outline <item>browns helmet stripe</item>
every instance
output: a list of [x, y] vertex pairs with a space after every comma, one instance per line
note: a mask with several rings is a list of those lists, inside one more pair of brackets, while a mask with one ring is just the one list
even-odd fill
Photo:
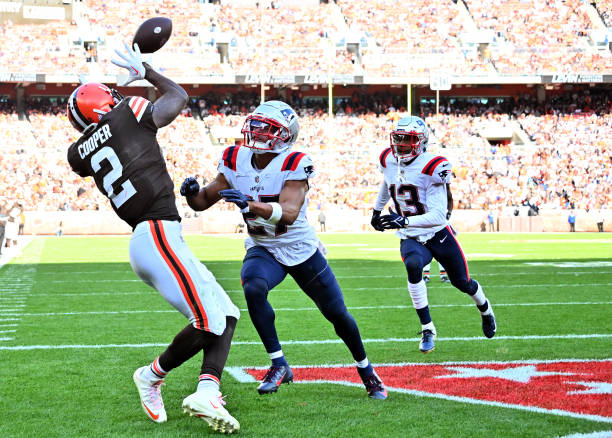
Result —
[[91, 124], [86, 122], [87, 120], [78, 108], [77, 101], [76, 102], [77, 97], [76, 95], [79, 88], [74, 90], [69, 99], [69, 103], [68, 104], [70, 112], [70, 116], [72, 117], [72, 121], [82, 128], [83, 131], [85, 129]]

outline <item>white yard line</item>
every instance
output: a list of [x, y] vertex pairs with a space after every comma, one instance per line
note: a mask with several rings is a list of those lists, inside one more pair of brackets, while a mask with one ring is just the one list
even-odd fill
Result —
[[[491, 339], [487, 339], [483, 337], [438, 337], [436, 341], [455, 342], [463, 342], [480, 341], [489, 342], [497, 340], [533, 340], [556, 339], [583, 339], [612, 338], [612, 334], [561, 334], [559, 335], [537, 335], [515, 336], [497, 336]], [[143, 343], [141, 344], [68, 344], [46, 345], [30, 345], [0, 346], [0, 350], [45, 350], [68, 349], [95, 349], [118, 348], [135, 348], [166, 347], [168, 343]], [[341, 344], [344, 342], [340, 339], [323, 339], [321, 340], [284, 340], [280, 342], [285, 345], [309, 345], [332, 344]], [[363, 339], [363, 343], [391, 343], [418, 342], [422, 338], [385, 338], [381, 339]], [[234, 341], [231, 345], [261, 345], [261, 341]]]
[[[20, 313], [19, 315], [25, 317], [54, 316], [97, 315], [145, 314], [148, 313], [174, 313], [176, 310], [166, 309], [160, 309], [158, 310], [123, 310], [113, 311], [55, 312], [33, 313]], [[608, 301], [600, 302], [548, 302], [526, 303], [496, 303], [493, 307], [519, 307], [542, 306], [563, 306], [586, 305], [610, 305], [612, 302]], [[348, 310], [368, 310], [391, 309], [413, 309], [412, 305], [384, 305], [382, 306], [348, 306]], [[275, 308], [274, 311], [319, 311], [315, 305], [307, 307], [296, 307], [292, 308], [284, 307]], [[474, 304], [433, 304], [428, 307], [435, 308], [474, 307]], [[240, 311], [244, 312], [248, 312], [248, 308], [241, 308]]]

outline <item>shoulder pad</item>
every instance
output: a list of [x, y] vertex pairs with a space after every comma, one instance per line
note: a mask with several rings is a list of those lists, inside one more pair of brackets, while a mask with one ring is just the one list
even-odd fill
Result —
[[380, 155], [379, 159], [380, 165], [382, 168], [386, 168], [386, 162], [388, 157], [391, 152], [391, 147], [384, 149]]
[[306, 155], [305, 153], [297, 152], [293, 152], [286, 156], [281, 168], [281, 171], [294, 171], [298, 168], [299, 163]]
[[129, 101], [128, 105], [131, 110], [139, 123], [147, 107], [150, 102], [146, 99], [138, 96], [129, 97]]
[[434, 171], [437, 166], [443, 162], [448, 162], [448, 160], [444, 157], [440, 156], [436, 156], [427, 163], [424, 167], [422, 171], [422, 173], [427, 175], [432, 176]]
[[239, 146], [231, 146], [226, 149], [223, 154], [222, 158], [224, 166], [236, 172], [237, 168], [236, 164], [238, 153]]

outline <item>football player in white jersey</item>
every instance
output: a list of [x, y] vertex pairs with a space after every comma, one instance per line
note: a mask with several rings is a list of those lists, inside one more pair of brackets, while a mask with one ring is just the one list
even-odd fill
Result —
[[[434, 258], [445, 268], [452, 285], [472, 298], [481, 314], [483, 332], [487, 338], [492, 338], [496, 331], [496, 321], [490, 304], [486, 297], [480, 284], [469, 276], [467, 261], [451, 227], [448, 223], [448, 211], [447, 204], [450, 194], [449, 186], [452, 166], [446, 158], [426, 152], [429, 134], [425, 122], [416, 116], [400, 118], [390, 136], [391, 144], [380, 155], [380, 169], [384, 176], [371, 222], [376, 230], [396, 229], [401, 241], [400, 250], [408, 275], [408, 289], [422, 326], [420, 348], [423, 353], [431, 352], [434, 348], [436, 330], [431, 318], [428, 305], [427, 290], [423, 277], [423, 268]], [[392, 198], [396, 211], [390, 208], [388, 215], [380, 215], [388, 200]]]
[[310, 158], [304, 153], [290, 151], [298, 136], [299, 126], [296, 112], [282, 101], [269, 101], [260, 105], [246, 120], [242, 129], [245, 147], [234, 146], [226, 149], [219, 163], [219, 173], [214, 181], [202, 189], [194, 178], [187, 178], [180, 189], [194, 211], [205, 210], [221, 199], [234, 203], [241, 209], [249, 235], [245, 242], [246, 252], [241, 273], [241, 279], [251, 319], [273, 363], [257, 389], [260, 394], [277, 392], [279, 384], [292, 381], [293, 374], [283, 353], [274, 324], [275, 313], [267, 298], [269, 292], [289, 274], [306, 294], [313, 300], [322, 313], [334, 326], [336, 332], [350, 350], [369, 396], [378, 399], [386, 399], [386, 389], [367, 358], [356, 322], [345, 306], [341, 289], [327, 261], [319, 249], [319, 240], [306, 218], [306, 195], [309, 188], [308, 180], [314, 176], [314, 166]]

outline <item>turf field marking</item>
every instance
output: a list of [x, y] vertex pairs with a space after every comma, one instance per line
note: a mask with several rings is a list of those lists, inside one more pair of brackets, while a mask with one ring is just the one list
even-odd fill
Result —
[[17, 331], [15, 330], [0, 330], [0, 333], [14, 333]]
[[[34, 313], [24, 313], [20, 316], [36, 317], [41, 316], [60, 316], [83, 315], [144, 314], [149, 313], [174, 313], [174, 310], [164, 309], [158, 310], [136, 310], [114, 311], [97, 311], [75, 312], [56, 312]], [[553, 302], [531, 303], [496, 303], [494, 307], [552, 306], [557, 305], [610, 305], [612, 302], [607, 301], [605, 302]], [[346, 306], [350, 310], [367, 310], [390, 309], [413, 309], [412, 305], [384, 305], [382, 306]], [[283, 307], [274, 308], [275, 311], [320, 311], [315, 305], [310, 307], [297, 307], [293, 308]], [[474, 304], [434, 304], [428, 306], [435, 308], [474, 307]], [[248, 308], [241, 308], [240, 312], [248, 312]]]
[[0, 337], [0, 341], [11, 341], [15, 339], [11, 337]]
[[[516, 409], [525, 411], [577, 418], [600, 422], [612, 423], [611, 417], [601, 415], [576, 412], [569, 410], [535, 406], [531, 405], [527, 406], [517, 402], [505, 401], [483, 400], [475, 397], [447, 394], [444, 390], [430, 391], [405, 387], [394, 387], [386, 386], [388, 391], [423, 397], [437, 398], [465, 403], [477, 404]], [[443, 367], [455, 365], [465, 365], [469, 366], [494, 364], [499, 365], [512, 365], [517, 364], [530, 365], [566, 363], [578, 362], [583, 363], [606, 363], [611, 359], [598, 359], [594, 360], [582, 359], [573, 360], [569, 359], [559, 360], [534, 360], [499, 362], [462, 362], [373, 364], [375, 368], [379, 370], [379, 374], [384, 377], [386, 367], [400, 368], [405, 367]], [[355, 368], [354, 364], [345, 364], [335, 365], [326, 364], [322, 365], [303, 365], [291, 366], [294, 370], [319, 368], [330, 370], [325, 372], [321, 371], [321, 375], [329, 376], [331, 378], [304, 380], [296, 379], [293, 383], [308, 384], [339, 384], [345, 386], [355, 387], [363, 389], [363, 385], [346, 379], [344, 373], [335, 372], [333, 368]], [[224, 369], [240, 383], [257, 383], [256, 378], [246, 370], [264, 370], [269, 367], [232, 366]], [[334, 376], [338, 380], [333, 380]]]
[[0, 324], [0, 328], [12, 327], [16, 327], [19, 325], [17, 324]]
[[608, 430], [606, 431], [600, 431], [588, 433], [579, 433], [557, 437], [558, 438], [608, 438], [612, 437], [612, 430]]
[[20, 321], [20, 318], [0, 318], [0, 322], [13, 321]]
[[[67, 349], [94, 349], [117, 348], [135, 348], [166, 347], [168, 343], [143, 343], [141, 344], [69, 344], [47, 345], [32, 345], [0, 346], [0, 350], [44, 350]], [[438, 341], [460, 342], [481, 341], [491, 342], [497, 340], [523, 340], [546, 339], [582, 339], [605, 338], [612, 338], [612, 334], [565, 334], [561, 335], [538, 335], [516, 336], [496, 336], [491, 339], [487, 339], [481, 336], [477, 337], [437, 337]], [[321, 340], [280, 340], [283, 345], [309, 345], [332, 344], [343, 344], [344, 342], [340, 339], [325, 339]], [[421, 341], [420, 337], [416, 338], [397, 338], [375, 339], [363, 339], [363, 343], [393, 343], [416, 342]], [[261, 345], [261, 341], [234, 341], [231, 345]]]
[[[543, 275], [541, 271], [534, 270], [529, 272], [514, 272], [492, 273], [471, 271], [471, 276], [501, 276], [505, 277], [510, 276], [538, 276]], [[337, 278], [405, 278], [406, 273], [391, 275], [381, 275], [377, 274], [369, 275], [356, 275], [346, 276], [336, 275]], [[566, 270], [552, 272], [556, 275], [570, 275], [574, 276], [598, 274], [612, 274], [612, 270], [596, 271], [569, 272]], [[62, 274], [69, 275], [98, 275], [105, 274], [105, 271], [66, 271]], [[334, 272], [345, 271], [354, 271], [355, 267], [333, 267]], [[117, 270], [112, 272], [114, 276], [121, 273], [130, 274], [134, 274], [131, 270]], [[238, 276], [228, 277], [214, 276], [218, 280], [229, 280], [238, 279]], [[57, 276], [57, 272], [40, 272], [38, 276], [46, 275]], [[506, 267], [514, 267], [524, 269], [516, 265], [506, 265]], [[0, 289], [0, 292], [7, 291], [11, 291], [14, 289]], [[370, 268], [375, 272], [379, 272], [378, 268]], [[58, 281], [73, 282], [73, 280], [56, 280]], [[362, 272], [366, 269], [359, 269]]]

